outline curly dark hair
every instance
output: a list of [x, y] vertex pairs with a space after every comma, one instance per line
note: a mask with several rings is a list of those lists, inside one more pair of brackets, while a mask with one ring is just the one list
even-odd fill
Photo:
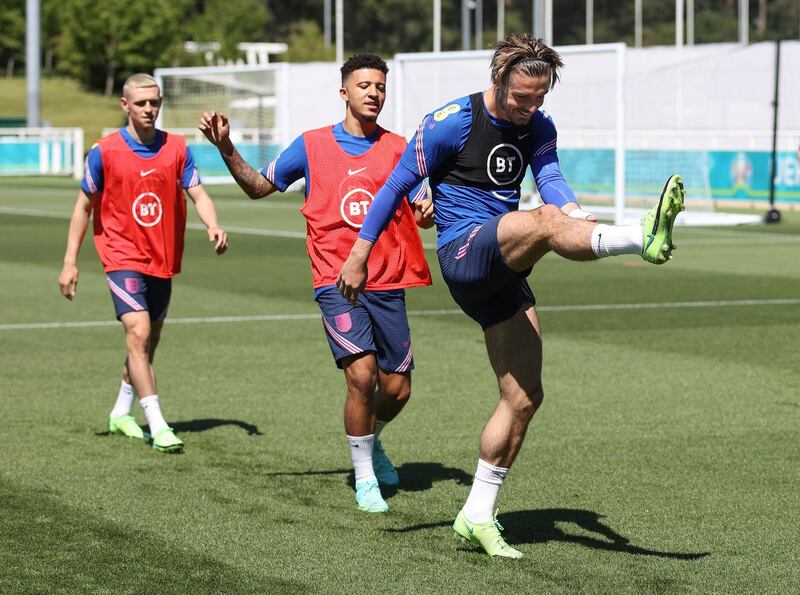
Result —
[[378, 55], [366, 53], [360, 53], [352, 56], [341, 66], [342, 84], [348, 75], [357, 70], [365, 68], [378, 70], [387, 75], [389, 69], [385, 61]]

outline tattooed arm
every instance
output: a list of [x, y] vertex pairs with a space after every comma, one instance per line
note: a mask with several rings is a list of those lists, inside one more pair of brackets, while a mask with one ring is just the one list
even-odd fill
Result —
[[224, 114], [213, 112], [204, 112], [202, 116], [198, 127], [204, 134], [208, 140], [218, 148], [219, 152], [231, 174], [238, 184], [251, 199], [257, 199], [262, 198], [280, 189], [266, 179], [263, 175], [248, 164], [237, 150], [230, 139], [230, 128], [228, 120]]

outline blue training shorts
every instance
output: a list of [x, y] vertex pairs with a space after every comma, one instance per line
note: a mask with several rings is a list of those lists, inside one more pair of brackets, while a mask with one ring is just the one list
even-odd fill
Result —
[[408, 372], [414, 367], [409, 328], [405, 306], [405, 294], [404, 290], [360, 292], [356, 307], [346, 301], [335, 287], [319, 294], [315, 298], [319, 305], [326, 334], [332, 353], [338, 367], [342, 368], [342, 358], [370, 352], [375, 353], [379, 369], [389, 372]]
[[526, 278], [530, 274], [531, 269], [517, 273], [507, 266], [500, 252], [496, 229], [503, 214], [499, 215], [472, 229], [439, 249], [438, 254], [442, 274], [455, 301], [467, 315], [480, 324], [485, 329], [513, 317], [526, 303], [535, 304], [535, 298]]
[[140, 311], [149, 311], [150, 321], [163, 321], [166, 317], [171, 295], [172, 279], [159, 278], [132, 271], [112, 271], [107, 274], [107, 279], [118, 320], [124, 313]]

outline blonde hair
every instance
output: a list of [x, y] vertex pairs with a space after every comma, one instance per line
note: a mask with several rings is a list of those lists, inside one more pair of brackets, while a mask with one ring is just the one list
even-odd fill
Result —
[[517, 73], [532, 77], [549, 76], [551, 89], [559, 79], [559, 70], [563, 65], [560, 55], [541, 40], [533, 38], [530, 34], [511, 34], [504, 40], [497, 43], [491, 62], [491, 81], [494, 87], [500, 92], [500, 96], [505, 97], [511, 73]]
[[141, 88], [158, 87], [158, 83], [151, 75], [144, 73], [136, 73], [127, 78], [123, 86], [123, 96], [128, 97], [131, 91], [135, 88]]

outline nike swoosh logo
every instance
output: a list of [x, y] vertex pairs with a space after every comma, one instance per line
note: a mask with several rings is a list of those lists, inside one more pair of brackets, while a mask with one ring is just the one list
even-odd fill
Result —
[[648, 234], [648, 237], [646, 245], [644, 249], [646, 251], [653, 242], [655, 240], [655, 236], [652, 234]]
[[470, 535], [473, 535], [474, 531], [474, 529], [465, 522], [464, 524], [467, 530]]
[[348, 175], [352, 175], [351, 176], [367, 169], [367, 167], [364, 167], [356, 170], [352, 170], [348, 169]]
[[518, 139], [522, 140], [521, 139], [525, 138], [531, 134], [530, 132], [527, 133], [518, 135]]
[[144, 170], [140, 170], [140, 177], [144, 177], [156, 171], [156, 168], [145, 171]]

